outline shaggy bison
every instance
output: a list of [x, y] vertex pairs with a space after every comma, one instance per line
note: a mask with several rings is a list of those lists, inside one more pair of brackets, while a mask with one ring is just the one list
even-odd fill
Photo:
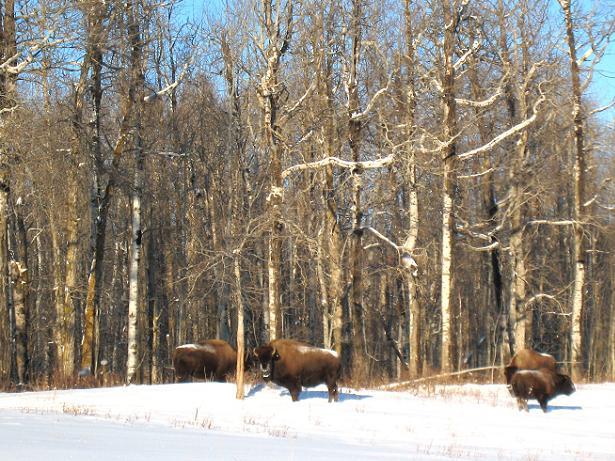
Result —
[[215, 339], [201, 341], [196, 344], [186, 344], [178, 346], [175, 350], [173, 357], [173, 364], [175, 372], [175, 377], [178, 382], [185, 382], [190, 381], [194, 378], [205, 379], [210, 379], [220, 382], [225, 382], [227, 375], [231, 374], [235, 371], [237, 358], [236, 352], [226, 341]]
[[513, 375], [519, 370], [534, 370], [542, 368], [556, 372], [556, 362], [554, 357], [545, 353], [540, 353], [530, 349], [522, 349], [514, 355], [510, 362], [504, 369], [507, 385], [510, 386]]
[[269, 344], [255, 348], [254, 353], [264, 380], [272, 382], [288, 389], [293, 401], [297, 401], [302, 388], [315, 386], [321, 383], [326, 383], [328, 388], [329, 402], [338, 400], [338, 394], [337, 381], [340, 375], [341, 363], [336, 353], [330, 350], [314, 347], [297, 341], [285, 339], [272, 340]]
[[547, 412], [547, 405], [548, 401], [559, 395], [570, 395], [575, 391], [575, 387], [570, 377], [567, 375], [555, 372], [549, 369], [542, 368], [537, 370], [519, 370], [512, 376], [511, 383], [511, 392], [513, 396], [517, 398], [519, 410], [523, 410], [528, 411], [527, 399], [537, 399], [543, 412]]

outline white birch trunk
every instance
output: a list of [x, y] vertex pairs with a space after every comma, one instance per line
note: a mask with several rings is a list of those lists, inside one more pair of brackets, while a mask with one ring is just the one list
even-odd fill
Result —
[[127, 1], [125, 6], [128, 19], [128, 36], [131, 49], [130, 72], [131, 78], [128, 97], [133, 100], [134, 116], [135, 125], [134, 129], [136, 160], [133, 189], [131, 197], [131, 214], [132, 218], [131, 235], [131, 247], [129, 255], [129, 291], [127, 337], [128, 350], [127, 357], [127, 373], [126, 380], [128, 384], [134, 382], [137, 376], [139, 344], [138, 337], [138, 326], [140, 297], [139, 292], [140, 288], [139, 273], [142, 248], [141, 205], [144, 180], [144, 167], [143, 148], [141, 136], [142, 125], [144, 84], [143, 63], [143, 46], [138, 15], [139, 6]]
[[[451, 308], [452, 286], [452, 276], [451, 272], [452, 262], [452, 215], [453, 199], [445, 189], [443, 196], [442, 225], [442, 244], [441, 267], [441, 326], [442, 330], [441, 335], [442, 348], [441, 355], [441, 363], [442, 371], [446, 373], [452, 370], [450, 353], [452, 340], [451, 329]], [[445, 171], [445, 182], [449, 173]]]
[[244, 308], [242, 299], [240, 261], [240, 252], [236, 250], [234, 257], [234, 269], [236, 298], [237, 320], [237, 330], [236, 334], [237, 338], [237, 352], [236, 375], [236, 398], [242, 400], [244, 397], [244, 368], [245, 346], [244, 317]]
[[456, 10], [457, 2], [450, 0], [443, 3], [445, 28], [443, 43], [443, 53], [444, 63], [442, 87], [443, 111], [443, 141], [445, 145], [442, 154], [443, 171], [442, 200], [442, 237], [441, 270], [441, 323], [442, 327], [441, 338], [441, 367], [443, 372], [448, 372], [452, 370], [453, 366], [451, 359], [452, 333], [451, 324], [451, 305], [453, 285], [451, 269], [453, 253], [453, 220], [454, 164], [457, 153], [455, 142], [453, 138], [456, 134], [455, 74], [455, 70], [453, 62], [455, 45], [454, 41], [458, 16]]
[[[138, 330], [137, 326], [139, 307], [139, 269], [141, 254], [141, 197], [139, 188], [135, 188], [131, 201], [132, 223], [132, 230], [131, 247], [129, 263], [129, 293], [128, 316], [128, 344], [127, 367], [127, 383], [129, 384], [135, 380], [138, 364]], [[137, 171], [135, 181], [139, 186], [140, 178], [140, 173]]]
[[565, 17], [567, 39], [571, 72], [573, 99], [573, 110], [575, 149], [575, 157], [573, 173], [574, 189], [574, 201], [573, 214], [574, 228], [573, 234], [574, 242], [574, 278], [572, 300], [572, 321], [570, 338], [572, 351], [573, 373], [573, 379], [579, 379], [585, 376], [586, 369], [582, 346], [582, 312], [584, 305], [585, 262], [585, 244], [583, 236], [583, 222], [585, 217], [584, 202], [586, 175], [586, 165], [583, 128], [582, 93], [580, 81], [580, 72], [577, 58], [571, 4], [569, 0], [559, 0]]

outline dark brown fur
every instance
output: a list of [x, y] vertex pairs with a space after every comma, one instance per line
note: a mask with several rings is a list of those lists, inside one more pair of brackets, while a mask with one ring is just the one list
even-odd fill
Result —
[[236, 364], [236, 352], [226, 341], [214, 339], [210, 339], [193, 344], [178, 346], [175, 350], [173, 357], [173, 364], [175, 372], [175, 377], [178, 382], [186, 382], [190, 381], [194, 378], [203, 379], [210, 379], [220, 382], [225, 382], [228, 376], [235, 372]]
[[548, 354], [540, 353], [530, 349], [522, 349], [514, 355], [509, 364], [505, 367], [504, 371], [507, 384], [510, 385], [512, 377], [517, 370], [534, 370], [542, 368], [557, 372], [557, 367], [556, 362], [554, 357]]
[[528, 412], [527, 399], [536, 399], [539, 403], [542, 410], [546, 413], [548, 401], [559, 395], [570, 395], [575, 391], [575, 387], [570, 377], [566, 375], [544, 368], [536, 370], [521, 370], [517, 372], [512, 376], [511, 385], [511, 392], [517, 399], [519, 410], [524, 410]]
[[262, 374], [265, 381], [271, 381], [289, 390], [293, 401], [297, 401], [302, 388], [315, 386], [322, 383], [326, 383], [328, 388], [329, 402], [339, 400], [337, 381], [340, 375], [341, 362], [334, 352], [314, 347], [294, 340], [279, 339], [272, 341], [266, 345], [256, 348], [254, 352]]

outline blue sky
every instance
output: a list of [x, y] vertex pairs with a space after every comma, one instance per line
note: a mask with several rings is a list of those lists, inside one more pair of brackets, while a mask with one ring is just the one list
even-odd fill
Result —
[[[592, 83], [585, 96], [594, 100], [600, 105], [606, 105], [615, 99], [615, 37], [613, 37], [614, 42], [610, 44], [608, 49], [601, 61], [595, 68]], [[204, 10], [212, 12], [223, 10], [225, 4], [225, 0], [183, 0], [182, 7], [186, 15], [195, 18], [200, 18]], [[608, 5], [613, 4], [613, 0], [579, 0], [584, 10], [592, 9], [592, 5], [597, 5], [609, 11]], [[615, 107], [599, 116], [606, 120], [615, 120]], [[561, 14], [555, 0], [554, 10]], [[615, 3], [610, 11], [614, 11], [613, 15], [615, 15]]]
[[[607, 105], [611, 101], [615, 100], [615, 42], [612, 42], [600, 63], [595, 68], [592, 84], [587, 92], [588, 96], [594, 99], [603, 105]], [[615, 120], [615, 108], [612, 108], [605, 114], [601, 117], [607, 117], [608, 120]]]

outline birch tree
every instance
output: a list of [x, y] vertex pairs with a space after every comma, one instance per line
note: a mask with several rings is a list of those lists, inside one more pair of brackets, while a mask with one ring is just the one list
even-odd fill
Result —
[[14, 0], [5, 0], [0, 5], [1, 20], [0, 47], [0, 63], [2, 67], [0, 71], [0, 133], [2, 137], [2, 143], [0, 147], [0, 330], [0, 344], [1, 354], [0, 379], [7, 382], [11, 372], [12, 330], [11, 326], [12, 296], [9, 280], [9, 265], [10, 257], [8, 252], [9, 208], [11, 186], [10, 181], [10, 159], [9, 146], [6, 140], [7, 121], [16, 106], [15, 96], [15, 85], [17, 74], [12, 67], [17, 54], [15, 8]]
[[455, 95], [455, 70], [454, 65], [455, 39], [460, 17], [458, 11], [461, 5], [457, 0], [446, 0], [441, 3], [443, 9], [444, 31], [442, 46], [443, 67], [441, 72], [442, 102], [442, 160], [443, 187], [442, 192], [442, 237], [441, 260], [441, 324], [442, 328], [441, 339], [441, 367], [443, 372], [450, 372], [453, 368], [451, 353], [452, 342], [451, 319], [451, 306], [453, 290], [453, 276], [452, 272], [453, 242], [455, 177], [457, 122]]
[[271, 222], [268, 238], [268, 254], [267, 258], [268, 278], [268, 331], [270, 340], [276, 339], [282, 332], [280, 279], [281, 249], [281, 232], [284, 226], [280, 210], [283, 188], [281, 175], [282, 171], [282, 158], [284, 147], [279, 117], [280, 115], [283, 84], [280, 80], [280, 68], [283, 57], [289, 47], [293, 29], [293, 0], [282, 1], [262, 0], [260, 35], [255, 43], [265, 62], [257, 91], [262, 114], [262, 129], [264, 144], [269, 156], [269, 192], [267, 197], [269, 218]]
[[579, 65], [577, 57], [571, 2], [567, 0], [558, 0], [564, 15], [570, 67], [570, 75], [572, 84], [573, 118], [575, 151], [573, 173], [573, 206], [574, 270], [574, 280], [572, 298], [571, 341], [573, 368], [573, 379], [579, 379], [585, 375], [585, 361], [583, 353], [582, 336], [582, 311], [584, 306], [585, 262], [585, 244], [583, 223], [586, 219], [584, 206], [587, 168], [584, 141], [584, 116], [582, 104], [582, 94]]
[[[405, 167], [407, 172], [404, 178], [407, 184], [409, 199], [407, 214], [408, 214], [408, 226], [407, 237], [403, 244], [403, 258], [411, 257], [414, 253], [418, 238], [419, 224], [419, 211], [416, 157], [414, 140], [416, 136], [416, 71], [415, 67], [417, 62], [416, 39], [412, 19], [411, 0], [404, 0], [405, 42], [406, 49], [404, 62], [406, 67], [407, 80], [406, 85], [406, 105], [407, 109], [405, 141], [406, 145]], [[409, 357], [408, 361], [410, 376], [418, 376], [420, 369], [420, 344], [419, 327], [420, 309], [417, 286], [415, 280], [416, 270], [411, 266], [406, 268], [405, 274], [408, 294], [408, 331]]]
[[129, 384], [135, 380], [138, 366], [138, 330], [137, 325], [140, 299], [139, 294], [140, 285], [139, 278], [139, 268], [142, 244], [141, 205], [144, 180], [144, 165], [142, 137], [142, 124], [144, 96], [144, 39], [142, 35], [140, 21], [140, 2], [129, 2], [125, 4], [128, 26], [127, 30], [130, 49], [129, 70], [129, 83], [128, 98], [132, 100], [131, 105], [134, 109], [134, 130], [136, 165], [134, 176], [133, 191], [131, 197], [131, 214], [132, 218], [131, 231], [131, 243], [129, 265], [128, 345], [127, 368], [127, 380]]
[[[101, 108], [103, 95], [102, 78], [102, 70], [104, 62], [104, 49], [109, 25], [105, 26], [109, 13], [107, 8], [102, 2], [83, 3], [86, 26], [86, 51], [82, 66], [82, 73], [90, 71], [86, 74], [90, 89], [91, 113], [88, 125], [90, 130], [87, 143], [94, 161], [92, 166], [91, 203], [92, 234], [90, 238], [92, 248], [84, 310], [84, 323], [81, 341], [81, 369], [89, 369], [93, 374], [97, 371], [98, 347], [97, 329], [100, 293], [102, 284], [103, 264], [106, 236], [106, 226], [112, 188], [115, 180], [115, 169], [112, 168], [109, 174], [109, 182], [105, 188], [101, 183], [103, 174], [103, 165], [101, 135]], [[116, 168], [119, 159], [114, 156]], [[82, 84], [80, 79], [79, 89]], [[87, 97], [83, 93], [82, 98]]]

